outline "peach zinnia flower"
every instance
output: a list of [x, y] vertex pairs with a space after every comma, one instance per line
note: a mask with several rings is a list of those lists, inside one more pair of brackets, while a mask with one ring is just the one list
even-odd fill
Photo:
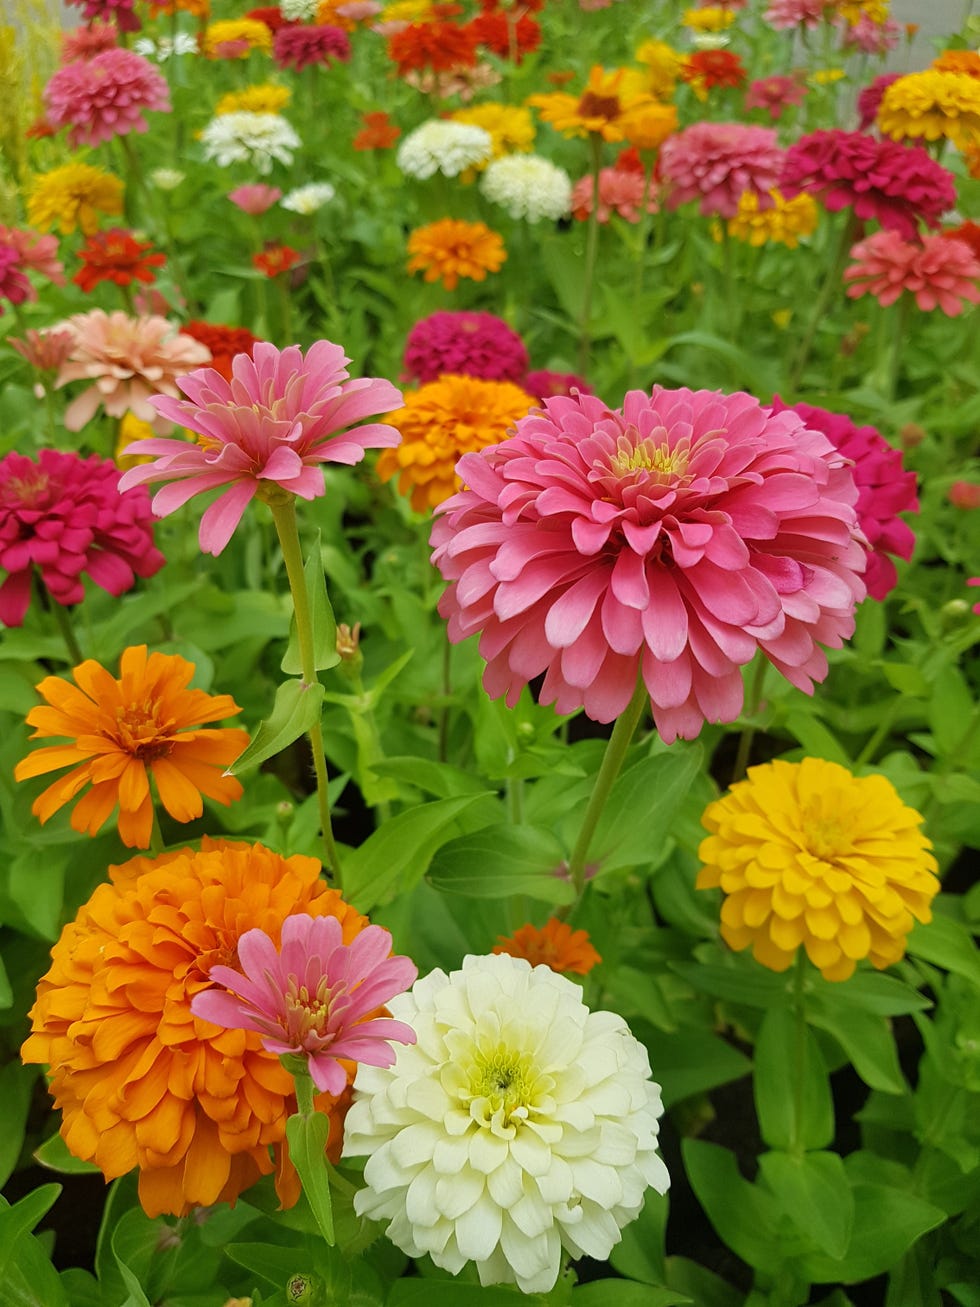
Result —
[[522, 926], [509, 937], [501, 936], [492, 952], [526, 959], [532, 966], [545, 965], [558, 973], [571, 972], [587, 975], [602, 959], [591, 943], [587, 932], [581, 929], [573, 931], [569, 924], [552, 917], [540, 929], [529, 923]]
[[[368, 923], [320, 878], [320, 863], [304, 856], [281, 857], [264, 846], [204, 839], [200, 852], [183, 849], [152, 858], [140, 856], [110, 870], [111, 883], [100, 884], [52, 949], [52, 966], [40, 982], [31, 1015], [33, 1032], [20, 1051], [25, 1062], [51, 1066], [50, 1089], [63, 1116], [61, 1134], [73, 1155], [99, 1166], [108, 1181], [139, 1167], [139, 1199], [147, 1215], [185, 1215], [196, 1207], [231, 1201], [263, 1175], [277, 1169], [277, 1188], [284, 1206], [296, 1201], [298, 1190], [284, 1153], [285, 1122], [296, 1108], [291, 1076], [253, 1031], [221, 1029], [191, 1012], [193, 998], [208, 988], [210, 967], [236, 961], [238, 940], [251, 928], [261, 929], [278, 943], [283, 922], [296, 912], [337, 919], [349, 944]], [[328, 1153], [337, 1159], [348, 1092], [340, 1100], [322, 1095], [315, 1104], [332, 1118]]]
[[948, 316], [958, 316], [969, 303], [980, 303], [980, 262], [966, 242], [937, 235], [925, 236], [920, 243], [905, 241], [894, 230], [881, 230], [852, 246], [850, 256], [854, 261], [844, 271], [848, 297], [855, 298], [871, 293], [883, 307], [893, 304], [906, 292], [913, 296], [919, 309], [926, 311], [939, 309]]
[[409, 236], [407, 246], [410, 257], [406, 267], [410, 273], [423, 272], [426, 283], [440, 280], [446, 290], [455, 290], [461, 277], [483, 282], [488, 272], [497, 272], [508, 257], [501, 236], [482, 223], [446, 218], [415, 229]]
[[146, 644], [122, 651], [119, 680], [93, 659], [74, 667], [75, 686], [62, 677], [46, 677], [36, 688], [46, 703], [30, 710], [26, 720], [35, 730], [32, 739], [59, 737], [71, 742], [39, 748], [15, 766], [17, 782], [69, 766], [73, 768], [37, 797], [31, 808], [42, 824], [86, 787], [92, 786], [71, 811], [71, 828], [95, 836], [118, 804], [119, 836], [128, 847], [149, 847], [154, 816], [150, 784], [151, 776], [165, 810], [178, 822], [189, 822], [203, 815], [202, 794], [226, 806], [243, 793], [239, 781], [222, 773], [248, 745], [248, 732], [238, 728], [200, 728], [206, 723], [221, 721], [242, 711], [230, 695], [213, 695], [188, 687], [196, 669], [180, 655], [148, 654]]
[[509, 381], [483, 379], [465, 375], [446, 374], [414, 391], [406, 392], [404, 407], [389, 415], [388, 420], [401, 432], [402, 440], [396, 448], [384, 450], [377, 463], [378, 477], [386, 481], [398, 476], [398, 491], [411, 494], [412, 508], [422, 513], [445, 501], [462, 484], [454, 471], [461, 454], [485, 448], [505, 438], [519, 418], [524, 417], [535, 403], [531, 395]]

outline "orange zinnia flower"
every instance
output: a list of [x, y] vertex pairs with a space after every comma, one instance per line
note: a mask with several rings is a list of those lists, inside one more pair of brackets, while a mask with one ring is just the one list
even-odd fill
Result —
[[[255, 1032], [223, 1029], [191, 1014], [192, 997], [209, 987], [208, 970], [217, 963], [235, 965], [237, 940], [255, 926], [279, 942], [283, 920], [295, 913], [338, 918], [346, 945], [369, 923], [320, 879], [320, 863], [305, 856], [282, 857], [263, 846], [205, 839], [199, 853], [185, 848], [153, 858], [138, 856], [110, 871], [111, 883], [100, 884], [52, 949], [52, 966], [40, 982], [31, 1015], [32, 1033], [20, 1050], [23, 1061], [51, 1066], [50, 1089], [63, 1116], [61, 1134], [73, 1155], [99, 1166], [108, 1181], [139, 1167], [139, 1199], [147, 1215], [184, 1215], [194, 1207], [232, 1201], [259, 1177], [277, 1170], [277, 1189], [284, 1206], [296, 1201], [299, 1190], [284, 1148], [285, 1120], [295, 1109], [292, 1078]], [[332, 1117], [328, 1154], [338, 1156], [348, 1092], [340, 1096], [318, 1095], [317, 1106]]]
[[543, 964], [558, 972], [574, 972], [584, 976], [602, 959], [591, 943], [585, 930], [573, 930], [568, 924], [551, 917], [541, 929], [527, 923], [508, 937], [499, 936], [499, 942], [492, 950], [494, 954], [506, 954], [527, 960], [533, 966]]
[[242, 711], [229, 694], [213, 695], [187, 687], [196, 668], [179, 655], [149, 654], [144, 644], [123, 650], [118, 681], [95, 660], [87, 660], [72, 669], [76, 685], [60, 677], [47, 677], [35, 688], [47, 702], [32, 709], [25, 720], [36, 729], [31, 739], [64, 737], [72, 742], [38, 749], [15, 766], [15, 779], [20, 781], [68, 766], [73, 768], [36, 798], [31, 809], [43, 824], [90, 783], [91, 787], [75, 806], [70, 819], [73, 829], [95, 836], [119, 804], [118, 835], [128, 847], [149, 847], [154, 816], [149, 775], [167, 812], [178, 822], [192, 821], [203, 813], [202, 794], [226, 805], [242, 795], [240, 782], [221, 773], [248, 744], [248, 732], [238, 728], [186, 729], [225, 719]]
[[262, 252], [256, 253], [252, 256], [252, 262], [254, 267], [270, 279], [289, 271], [300, 261], [301, 255], [295, 248], [284, 244], [268, 245]]
[[391, 121], [387, 113], [380, 111], [364, 113], [362, 120], [363, 126], [353, 139], [352, 144], [354, 149], [361, 151], [387, 149], [393, 146], [401, 134], [401, 129]]
[[446, 290], [455, 290], [461, 277], [483, 281], [488, 272], [497, 272], [507, 257], [502, 237], [481, 222], [469, 222], [447, 218], [415, 229], [409, 236], [407, 246], [410, 258], [406, 269], [411, 273], [422, 271], [426, 282], [441, 280]]

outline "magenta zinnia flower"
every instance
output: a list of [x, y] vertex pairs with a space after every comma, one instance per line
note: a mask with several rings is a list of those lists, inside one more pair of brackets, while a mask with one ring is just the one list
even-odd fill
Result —
[[169, 514], [199, 493], [227, 486], [225, 492], [203, 513], [199, 535], [201, 549], [217, 555], [225, 548], [250, 501], [262, 487], [277, 486], [308, 501], [325, 493], [320, 463], [357, 464], [368, 448], [398, 445], [401, 436], [394, 427], [379, 422], [348, 429], [366, 417], [388, 413], [401, 406], [402, 395], [390, 382], [376, 377], [350, 380], [342, 347], [322, 339], [304, 354], [297, 345], [281, 350], [266, 342], [256, 343], [252, 355], [240, 354], [233, 359], [231, 382], [210, 367], [191, 372], [177, 382], [187, 400], [163, 396], [151, 400], [156, 413], [201, 435], [197, 445], [174, 439], [151, 439], [133, 442], [126, 453], [154, 456], [154, 462], [129, 469], [122, 479], [126, 487], [145, 482], [174, 481], [156, 493], [152, 507], [159, 516]]
[[900, 71], [877, 75], [868, 86], [864, 87], [858, 95], [857, 104], [860, 130], [865, 131], [876, 122], [878, 111], [885, 92], [890, 85], [904, 75]]
[[39, 452], [38, 462], [13, 451], [0, 460], [0, 565], [8, 574], [0, 590], [0, 622], [8, 626], [20, 626], [29, 605], [35, 567], [51, 597], [62, 606], [78, 603], [84, 598], [83, 573], [111, 595], [120, 596], [133, 586], [136, 577], [151, 577], [163, 566], [165, 559], [154, 545], [149, 497], [143, 489], [119, 493], [119, 471], [112, 461], [46, 449]]
[[925, 237], [920, 244], [904, 241], [895, 231], [886, 230], [875, 233], [852, 247], [850, 254], [854, 262], [844, 271], [844, 280], [849, 283], [846, 294], [853, 299], [871, 293], [883, 307], [896, 302], [905, 291], [913, 295], [919, 308], [927, 312], [937, 308], [949, 316], [959, 316], [967, 303], [980, 303], [980, 261], [963, 241], [936, 235]]
[[670, 209], [699, 198], [701, 215], [736, 216], [740, 196], [747, 192], [755, 194], [761, 208], [772, 207], [771, 191], [779, 185], [783, 156], [774, 129], [729, 122], [698, 122], [667, 138], [660, 150], [660, 167]]
[[273, 56], [278, 66], [285, 70], [291, 69], [299, 72], [311, 65], [326, 64], [335, 61], [348, 62], [352, 53], [349, 37], [343, 29], [332, 25], [296, 26], [283, 26], [274, 34]]
[[844, 460], [824, 436], [790, 412], [773, 415], [748, 394], [654, 388], [650, 395], [632, 390], [617, 411], [591, 395], [552, 399], [517, 423], [515, 437], [459, 460], [457, 472], [467, 488], [442, 504], [432, 532], [433, 559], [450, 585], [439, 604], [453, 642], [479, 632], [487, 692], [514, 704], [526, 683], [544, 672], [540, 698], [564, 714], [580, 707], [594, 720], [608, 722], [623, 713], [642, 674], [658, 729], [666, 742], [697, 736], [704, 721], [729, 722], [742, 710], [742, 668], [760, 649], [786, 678], [807, 693], [827, 672], [827, 659], [817, 643], [836, 648], [853, 632], [855, 603], [864, 597], [865, 554], [855, 515], [856, 487]]
[[83, 17], [88, 21], [100, 20], [108, 22], [114, 21], [120, 32], [134, 32], [140, 30], [142, 25], [134, 10], [134, 0], [67, 0], [68, 4], [76, 5], [81, 8]]
[[887, 139], [881, 140], [861, 132], [835, 129], [814, 131], [795, 142], [786, 153], [780, 188], [788, 199], [804, 192], [820, 199], [826, 209], [836, 211], [850, 207], [858, 218], [880, 222], [881, 226], [896, 231], [906, 240], [916, 239], [919, 221], [938, 228], [940, 216], [956, 203], [956, 186], [953, 174], [930, 157], [924, 148]]
[[194, 995], [190, 1008], [194, 1015], [222, 1027], [259, 1032], [266, 1052], [306, 1056], [312, 1081], [320, 1091], [339, 1096], [347, 1087], [347, 1074], [339, 1058], [389, 1068], [396, 1058], [389, 1041], [414, 1045], [417, 1035], [409, 1025], [375, 1013], [389, 1000], [411, 987], [418, 970], [409, 958], [391, 955], [391, 934], [377, 925], [366, 926], [347, 946], [342, 942], [342, 925], [336, 918], [296, 914], [283, 921], [280, 951], [264, 931], [255, 927], [240, 935], [236, 950], [241, 971], [222, 965], [212, 966], [208, 974], [215, 987]]
[[12, 246], [0, 242], [0, 316], [4, 311], [2, 301], [6, 300], [16, 307], [29, 299], [36, 298], [36, 294], [22, 269], [20, 253]]
[[407, 337], [403, 362], [407, 378], [426, 385], [445, 373], [460, 374], [487, 380], [519, 382], [527, 370], [528, 354], [521, 337], [501, 318], [484, 311], [436, 311], [415, 323]]
[[915, 542], [913, 531], [897, 514], [919, 511], [915, 472], [903, 469], [901, 451], [890, 445], [874, 426], [854, 426], [849, 417], [803, 403], [787, 406], [776, 395], [772, 404], [772, 412], [793, 411], [802, 418], [808, 427], [822, 432], [849, 462], [858, 491], [856, 509], [860, 528], [867, 542], [868, 560], [864, 578], [869, 596], [882, 601], [897, 583], [897, 572], [889, 554], [907, 560], [911, 558]]
[[142, 56], [123, 48], [114, 48], [88, 59], [69, 64], [55, 71], [44, 89], [44, 100], [47, 119], [54, 128], [69, 127], [68, 142], [73, 149], [81, 145], [92, 146], [132, 132], [145, 132], [148, 126], [143, 111], [169, 111], [171, 107], [168, 85], [164, 77]]

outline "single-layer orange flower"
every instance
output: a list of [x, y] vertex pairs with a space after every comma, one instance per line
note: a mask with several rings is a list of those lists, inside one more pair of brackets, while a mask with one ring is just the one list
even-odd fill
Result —
[[352, 144], [354, 149], [361, 151], [387, 149], [393, 146], [401, 134], [401, 129], [391, 121], [387, 113], [380, 110], [363, 114], [361, 130], [353, 138]]
[[[283, 857], [260, 845], [204, 839], [200, 852], [183, 849], [152, 858], [138, 856], [110, 871], [111, 882], [100, 884], [52, 949], [52, 966], [39, 984], [31, 1015], [32, 1032], [20, 1051], [24, 1062], [50, 1065], [50, 1089], [63, 1116], [61, 1133], [72, 1155], [98, 1165], [108, 1181], [139, 1168], [139, 1199], [147, 1215], [185, 1215], [194, 1207], [234, 1201], [245, 1188], [276, 1169], [280, 1201], [289, 1206], [299, 1191], [283, 1145], [286, 1119], [296, 1109], [291, 1076], [252, 1031], [223, 1029], [191, 1014], [191, 999], [209, 986], [208, 971], [215, 964], [235, 965], [238, 938], [253, 927], [266, 931], [278, 945], [283, 920], [296, 913], [338, 918], [346, 945], [369, 923], [321, 880], [319, 862], [304, 856]], [[348, 1092], [336, 1099], [319, 1095], [316, 1105], [332, 1118], [328, 1154], [338, 1157]]]
[[620, 68], [607, 73], [601, 66], [593, 66], [584, 91], [578, 96], [562, 92], [531, 95], [526, 102], [537, 109], [543, 120], [567, 137], [600, 136], [604, 141], [624, 141], [623, 116], [627, 110], [634, 114], [641, 109], [658, 104], [653, 95], [638, 89], [637, 77], [630, 76], [630, 70]]
[[273, 244], [252, 256], [252, 262], [254, 267], [270, 279], [289, 271], [300, 261], [301, 256], [299, 251], [292, 247], [284, 244]]
[[411, 273], [422, 271], [426, 283], [440, 280], [447, 290], [455, 290], [461, 278], [484, 281], [488, 272], [497, 272], [507, 257], [504, 243], [500, 235], [481, 222], [469, 222], [448, 218], [417, 228], [410, 233], [407, 244], [409, 259], [406, 269]]
[[128, 847], [146, 848], [150, 845], [154, 814], [150, 783], [151, 776], [164, 809], [178, 822], [190, 822], [203, 814], [202, 794], [225, 805], [242, 796], [241, 783], [221, 773], [247, 747], [248, 732], [237, 728], [196, 729], [207, 723], [225, 720], [241, 711], [231, 696], [187, 688], [195, 672], [194, 665], [178, 655], [148, 652], [145, 644], [122, 651], [119, 680], [97, 662], [89, 659], [73, 668], [74, 683], [56, 676], [46, 677], [36, 688], [46, 703], [30, 710], [26, 720], [35, 730], [32, 739], [62, 737], [71, 742], [39, 748], [15, 766], [15, 779], [20, 781], [66, 767], [73, 768], [36, 797], [31, 810], [43, 823], [90, 785], [73, 810], [70, 823], [75, 830], [95, 836], [118, 805], [118, 835]]
[[541, 929], [528, 923], [522, 926], [509, 937], [501, 936], [498, 943], [491, 951], [495, 954], [506, 954], [527, 960], [533, 966], [544, 964], [557, 972], [573, 972], [584, 976], [603, 959], [590, 942], [588, 933], [581, 929], [573, 931], [569, 924], [551, 917]]

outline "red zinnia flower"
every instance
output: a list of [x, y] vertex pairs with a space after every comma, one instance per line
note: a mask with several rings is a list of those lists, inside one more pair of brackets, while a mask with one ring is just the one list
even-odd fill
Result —
[[274, 33], [284, 27], [297, 25], [297, 20], [286, 19], [278, 6], [265, 6], [249, 10], [243, 17], [256, 21], [262, 22]]
[[350, 60], [352, 51], [349, 37], [343, 29], [329, 25], [316, 25], [312, 26], [288, 25], [277, 30], [274, 37], [273, 56], [280, 69], [292, 69], [299, 72], [310, 66], [328, 64], [332, 61], [346, 62]]
[[385, 112], [377, 111], [364, 114], [362, 120], [363, 126], [355, 136], [352, 143], [354, 149], [361, 151], [391, 148], [401, 135], [401, 129], [393, 123]]
[[123, 287], [130, 286], [134, 280], [147, 284], [155, 280], [154, 268], [162, 266], [166, 261], [164, 253], [152, 252], [152, 243], [136, 241], [131, 232], [116, 228], [93, 234], [79, 252], [79, 257], [84, 265], [71, 280], [88, 294], [101, 282], [108, 281]]
[[753, 81], [747, 90], [744, 103], [747, 110], [755, 108], [767, 110], [772, 121], [778, 121], [786, 107], [800, 105], [806, 93], [806, 88], [797, 78], [787, 75], [771, 75]]
[[515, 18], [508, 13], [499, 11], [488, 11], [476, 16], [468, 26], [475, 36], [477, 45], [484, 47], [505, 60], [513, 57], [514, 63], [521, 63], [524, 56], [538, 48], [541, 41], [541, 26], [524, 12]]
[[86, 60], [118, 46], [118, 30], [114, 25], [94, 22], [87, 26], [82, 26], [62, 34], [61, 43], [61, 64], [66, 65], [79, 60]]
[[726, 87], [737, 88], [744, 85], [747, 75], [746, 70], [739, 56], [727, 50], [712, 50], [695, 51], [683, 61], [680, 72], [681, 78], [692, 85], [695, 90], [707, 91], [716, 87]]
[[261, 252], [253, 255], [252, 260], [253, 266], [267, 277], [272, 278], [288, 271], [299, 262], [301, 255], [295, 248], [284, 244], [268, 246]]
[[399, 75], [430, 69], [437, 72], [475, 66], [477, 38], [472, 26], [461, 27], [449, 22], [414, 23], [388, 39], [388, 55], [396, 64]]
[[0, 590], [0, 620], [7, 626], [21, 626], [30, 601], [32, 579], [35, 567], [51, 597], [62, 606], [78, 603], [84, 598], [83, 574], [115, 597], [132, 588], [136, 577], [152, 577], [166, 561], [154, 545], [149, 496], [143, 487], [121, 493], [118, 487], [120, 471], [111, 460], [43, 449], [36, 461], [13, 451], [0, 460], [0, 565], [8, 574]]
[[971, 220], [966, 220], [956, 227], [946, 228], [938, 234], [945, 239], [958, 240], [968, 246], [972, 251], [976, 259], [980, 262], [980, 225]]
[[208, 323], [204, 321], [193, 320], [183, 325], [182, 331], [205, 345], [210, 351], [212, 356], [210, 366], [228, 381], [232, 379], [232, 362], [239, 353], [251, 356], [254, 347], [260, 340], [246, 328]]

